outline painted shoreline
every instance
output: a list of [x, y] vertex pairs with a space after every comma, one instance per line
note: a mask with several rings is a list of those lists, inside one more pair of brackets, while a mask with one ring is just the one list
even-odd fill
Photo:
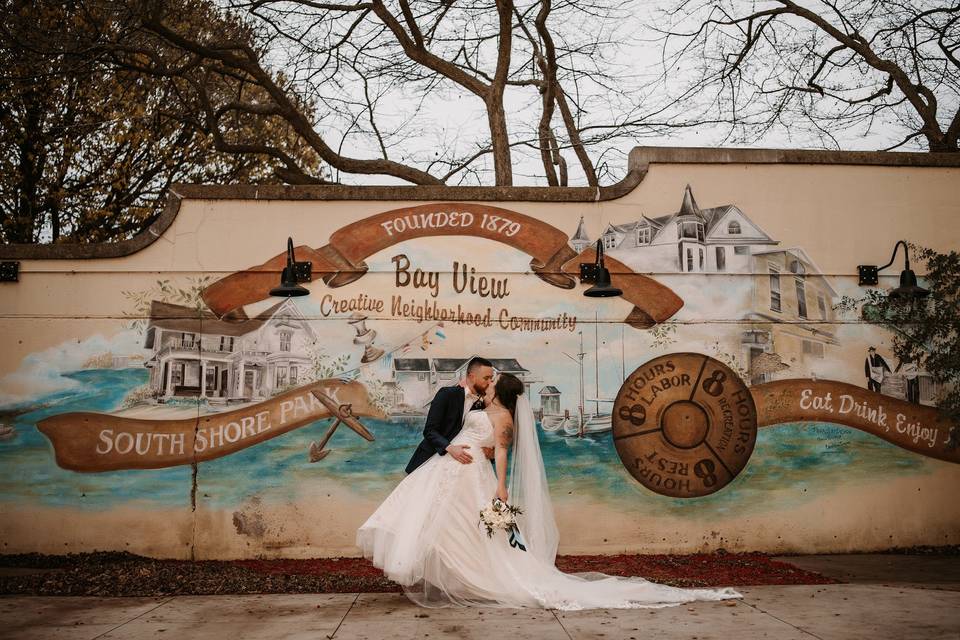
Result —
[[[759, 514], [706, 518], [666, 516], [649, 517], [639, 512], [629, 514], [598, 501], [581, 498], [558, 499], [555, 505], [561, 534], [560, 554], [672, 553], [677, 554], [717, 551], [813, 554], [871, 551], [903, 546], [960, 544], [960, 502], [947, 499], [960, 479], [960, 470], [944, 464], [929, 474], [888, 480], [879, 491], [867, 483], [841, 488], [799, 506], [792, 506], [791, 490], [777, 490], [770, 493], [768, 504], [776, 505], [782, 500], [785, 506]], [[290, 502], [272, 502], [253, 496], [236, 509], [212, 509], [200, 504], [194, 514], [187, 503], [183, 508], [158, 508], [133, 504], [104, 511], [9, 505], [0, 524], [3, 553], [37, 552], [51, 554], [116, 550], [160, 558], [209, 560], [359, 556], [353, 534], [379, 503], [327, 479], [322, 486], [303, 490]], [[60, 526], [65, 518], [72, 524], [68, 529]], [[124, 530], [123, 543], [115, 532]]]

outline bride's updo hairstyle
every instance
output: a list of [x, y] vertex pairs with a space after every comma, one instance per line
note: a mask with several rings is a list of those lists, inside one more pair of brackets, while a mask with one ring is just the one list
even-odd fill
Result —
[[508, 373], [501, 373], [498, 378], [495, 387], [495, 392], [496, 396], [512, 416], [515, 412], [517, 398], [524, 390], [524, 385], [520, 379], [513, 375]]

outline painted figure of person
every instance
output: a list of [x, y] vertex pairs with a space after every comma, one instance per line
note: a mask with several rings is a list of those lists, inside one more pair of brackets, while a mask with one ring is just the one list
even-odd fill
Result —
[[[525, 607], [566, 610], [661, 607], [699, 600], [712, 601], [743, 597], [730, 587], [686, 589], [652, 582], [640, 577], [624, 577], [592, 573], [587, 577], [564, 573], [554, 566], [559, 538], [534, 416], [523, 382], [509, 373], [501, 373], [493, 387], [490, 401], [484, 409], [469, 412], [460, 431], [449, 441], [444, 434], [424, 434], [434, 453], [406, 475], [357, 532], [357, 545], [387, 577], [400, 584], [409, 599], [424, 607], [469, 606], [518, 608]], [[519, 509], [508, 537], [506, 530], [485, 532], [480, 524], [481, 512], [499, 506], [497, 499]], [[458, 457], [468, 448], [495, 447], [495, 467], [480, 459], [466, 463]], [[450, 403], [465, 397], [454, 389], [437, 398]], [[501, 510], [495, 518], [506, 529]], [[449, 411], [456, 416], [460, 413], [454, 403]]]
[[881, 392], [881, 386], [885, 373], [890, 373], [891, 369], [886, 362], [883, 357], [878, 354], [875, 347], [869, 346], [868, 353], [865, 363], [864, 371], [867, 378], [867, 388], [872, 391]]
[[920, 404], [919, 381], [919, 373], [917, 364], [914, 358], [907, 355], [901, 357], [894, 372], [895, 373], [901, 372], [906, 382], [906, 399], [910, 402], [916, 404]]
[[[473, 460], [468, 445], [450, 443], [462, 428], [465, 418], [470, 411], [485, 409], [484, 397], [493, 379], [493, 367], [490, 361], [480, 357], [473, 357], [468, 364], [465, 378], [457, 384], [439, 389], [430, 405], [423, 432], [424, 436], [405, 469], [406, 473], [411, 473], [428, 459], [435, 454], [442, 456], [450, 454], [452, 458], [463, 464], [470, 464]], [[493, 448], [487, 448], [483, 450], [487, 458], [493, 458]]]

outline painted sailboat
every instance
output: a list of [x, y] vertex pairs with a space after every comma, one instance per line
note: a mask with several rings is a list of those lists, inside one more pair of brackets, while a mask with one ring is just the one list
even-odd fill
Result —
[[[609, 412], [601, 409], [601, 403], [608, 404], [612, 409], [613, 399], [600, 398], [599, 387], [599, 315], [597, 311], [595, 325], [595, 398], [584, 398], [584, 358], [586, 354], [583, 348], [583, 336], [580, 332], [580, 349], [575, 357], [567, 353], [563, 354], [578, 364], [580, 371], [578, 414], [561, 421], [552, 430], [544, 426], [545, 430], [557, 431], [561, 430], [564, 435], [572, 437], [582, 437], [588, 434], [595, 434], [607, 432], [612, 430], [612, 417]], [[587, 412], [585, 402], [593, 403], [593, 412]], [[623, 352], [621, 358], [621, 369], [624, 374]], [[621, 349], [623, 344], [621, 336]]]
[[563, 415], [557, 414], [546, 414], [541, 417], [541, 427], [544, 432], [556, 432], [565, 428], [572, 419], [568, 409]]

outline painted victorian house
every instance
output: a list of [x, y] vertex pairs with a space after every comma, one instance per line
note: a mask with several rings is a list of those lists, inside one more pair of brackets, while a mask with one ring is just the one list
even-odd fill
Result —
[[742, 333], [741, 355], [750, 376], [751, 385], [773, 380], [781, 370], [784, 377], [815, 376], [838, 343], [835, 334], [835, 318], [833, 306], [838, 294], [804, 249], [794, 248], [769, 248], [758, 251], [751, 256], [751, 271], [755, 274], [751, 309], [743, 318], [752, 322], [750, 328]]
[[150, 369], [150, 387], [160, 399], [192, 397], [224, 402], [233, 401], [243, 402], [266, 398], [286, 388], [301, 384], [309, 372], [311, 363], [307, 348], [315, 341], [315, 334], [292, 300], [285, 300], [250, 318], [243, 313], [230, 319], [220, 319], [210, 312], [153, 300], [144, 346], [154, 352], [144, 365]]
[[[837, 293], [804, 250], [799, 248], [784, 248], [734, 204], [701, 209], [687, 184], [678, 211], [667, 215], [650, 217], [643, 215], [637, 220], [622, 224], [609, 224], [601, 236], [606, 252], [637, 271], [668, 274], [753, 274], [751, 287], [735, 295], [743, 297], [738, 315], [747, 327], [721, 339], [725, 351], [735, 356], [754, 384], [771, 380], [778, 376], [816, 375], [819, 366], [837, 344], [832, 324]], [[583, 246], [584, 230], [579, 227], [570, 245]]]
[[649, 217], [643, 214], [637, 221], [621, 224], [610, 224], [601, 236], [605, 252], [635, 269], [647, 272], [673, 273], [749, 273], [752, 254], [761, 249], [778, 244], [736, 206], [731, 204], [701, 210], [694, 197], [691, 187], [686, 185], [679, 210], [668, 215]]

